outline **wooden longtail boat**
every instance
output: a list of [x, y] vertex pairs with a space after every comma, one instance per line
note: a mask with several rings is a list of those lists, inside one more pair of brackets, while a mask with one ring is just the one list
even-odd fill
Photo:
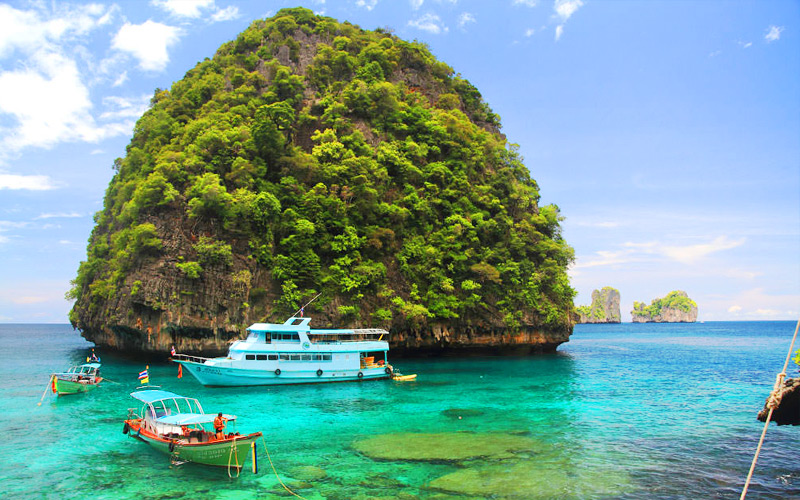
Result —
[[103, 379], [99, 374], [100, 363], [88, 363], [82, 365], [74, 366], [65, 372], [53, 374], [51, 378], [52, 386], [52, 391], [60, 396], [87, 392], [97, 387]]
[[[167, 391], [152, 389], [144, 389], [131, 393], [131, 396], [143, 403], [141, 409], [131, 408], [124, 424], [123, 433], [140, 440], [171, 457], [175, 462], [190, 462], [241, 470], [250, 455], [251, 444], [263, 435], [259, 432], [243, 435], [236, 432], [218, 434], [211, 429], [218, 414], [205, 414], [197, 398], [189, 398]], [[229, 424], [236, 421], [236, 416], [223, 413], [222, 418]]]

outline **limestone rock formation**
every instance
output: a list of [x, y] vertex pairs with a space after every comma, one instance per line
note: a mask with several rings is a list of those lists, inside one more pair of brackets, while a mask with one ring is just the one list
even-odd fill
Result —
[[500, 131], [500, 121], [471, 84], [435, 58], [422, 43], [405, 41], [384, 30], [369, 31], [299, 8], [281, 10], [271, 19], [258, 20], [167, 89], [157, 89], [114, 173], [70, 294], [75, 301], [69, 320], [90, 342], [128, 352], [167, 353], [172, 345], [186, 353], [219, 354], [253, 322], [282, 322], [313, 297], [320, 296], [305, 312], [313, 318], [312, 327], [381, 327], [390, 330], [393, 352], [513, 352], [550, 351], [569, 338], [573, 325], [573, 292], [566, 271], [574, 253], [562, 237], [558, 207], [539, 205], [539, 190], [515, 148]]
[[649, 306], [639, 302], [634, 301], [634, 308], [631, 313], [633, 323], [664, 322], [664, 323], [687, 322], [694, 322], [697, 320], [698, 310], [697, 304], [683, 291], [672, 291], [666, 297], [654, 299]]
[[579, 315], [579, 323], [621, 323], [620, 302], [620, 295], [619, 291], [611, 287], [605, 287], [600, 290], [594, 290], [592, 293], [592, 302], [590, 306], [581, 306], [576, 308], [576, 311]]

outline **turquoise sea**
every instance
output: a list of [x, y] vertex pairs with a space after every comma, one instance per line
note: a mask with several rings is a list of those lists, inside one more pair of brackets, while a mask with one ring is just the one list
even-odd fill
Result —
[[[204, 388], [188, 374], [178, 380], [175, 364], [150, 363], [151, 383], [200, 400], [207, 412], [223, 411], [239, 415], [238, 431], [262, 431], [277, 474], [296, 493], [306, 499], [613, 499], [738, 499], [763, 425], [755, 419], [783, 364], [795, 326], [793, 322], [712, 322], [691, 324], [580, 325], [555, 354], [524, 357], [393, 359], [393, 364], [405, 373], [418, 373], [417, 382], [380, 381], [263, 388]], [[67, 325], [4, 325], [0, 325], [0, 440], [0, 498], [247, 499], [293, 497], [279, 485], [262, 447], [258, 474], [246, 470], [237, 478], [229, 478], [226, 470], [190, 465], [171, 467], [168, 457], [123, 434], [123, 419], [135, 402], [129, 396], [145, 363], [98, 350], [108, 382], [90, 394], [56, 398], [51, 393], [37, 406], [51, 373], [84, 361], [92, 346]], [[800, 427], [771, 425], [747, 498], [772, 499], [800, 498]], [[797, 376], [797, 365], [791, 364], [789, 376]]]

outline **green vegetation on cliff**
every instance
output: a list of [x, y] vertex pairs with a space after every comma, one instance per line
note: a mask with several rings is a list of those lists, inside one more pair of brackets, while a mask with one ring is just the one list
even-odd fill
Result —
[[576, 313], [578, 314], [580, 323], [619, 323], [621, 320], [619, 305], [620, 305], [620, 294], [618, 290], [608, 286], [598, 290], [594, 290], [592, 294], [592, 303], [588, 306], [580, 306], [576, 307]]
[[573, 292], [565, 271], [574, 254], [561, 235], [559, 209], [551, 205], [540, 207], [538, 188], [514, 147], [499, 132], [499, 120], [472, 85], [434, 57], [422, 43], [404, 41], [381, 30], [369, 31], [297, 8], [281, 10], [274, 18], [258, 21], [191, 70], [168, 90], [156, 90], [149, 109], [139, 120], [124, 157], [115, 161], [113, 177], [69, 296], [77, 300], [69, 318], [80, 329], [100, 327], [104, 321], [132, 324], [134, 315], [125, 305], [131, 296], [155, 312], [176, 309], [193, 294], [190, 289], [166, 298], [139, 274], [167, 260], [158, 272], [189, 287], [206, 279], [225, 279], [229, 299], [241, 309], [231, 322], [285, 317], [318, 292], [323, 293], [315, 304], [335, 322], [420, 326], [433, 323], [490, 324], [513, 328], [528, 324], [561, 331], [570, 328]]
[[654, 318], [660, 316], [665, 309], [672, 309], [688, 313], [697, 308], [696, 302], [688, 297], [685, 292], [679, 291], [671, 291], [666, 297], [653, 299], [649, 306], [641, 302], [634, 301], [634, 308], [631, 312], [632, 316], [649, 317]]

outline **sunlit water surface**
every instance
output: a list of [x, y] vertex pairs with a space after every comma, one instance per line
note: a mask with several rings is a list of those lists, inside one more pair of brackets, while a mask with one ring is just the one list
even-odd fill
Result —
[[[416, 359], [392, 360], [405, 373], [418, 373], [417, 382], [381, 381], [257, 388], [204, 388], [188, 374], [179, 380], [175, 364], [150, 364], [151, 381], [164, 389], [200, 399], [206, 411], [238, 414], [237, 431], [263, 431], [258, 474], [246, 470], [233, 480], [226, 470], [192, 465], [172, 467], [168, 457], [123, 434], [123, 419], [136, 402], [129, 396], [145, 364], [100, 351], [104, 376], [112, 381], [87, 394], [59, 398], [50, 394], [37, 406], [51, 373], [84, 361], [92, 346], [66, 325], [0, 325], [0, 435], [3, 442], [0, 457], [0, 498], [193, 498], [245, 499], [286, 497], [265, 456], [264, 443], [283, 482], [303, 498], [314, 499], [618, 498], [627, 499], [738, 498], [763, 426], [755, 418], [784, 362], [794, 328], [791, 322], [716, 322], [691, 324], [579, 325], [557, 354], [520, 357]], [[779, 499], [800, 498], [800, 427], [771, 426], [750, 489], [749, 498]], [[789, 376], [797, 376], [797, 365], [792, 365]]]

